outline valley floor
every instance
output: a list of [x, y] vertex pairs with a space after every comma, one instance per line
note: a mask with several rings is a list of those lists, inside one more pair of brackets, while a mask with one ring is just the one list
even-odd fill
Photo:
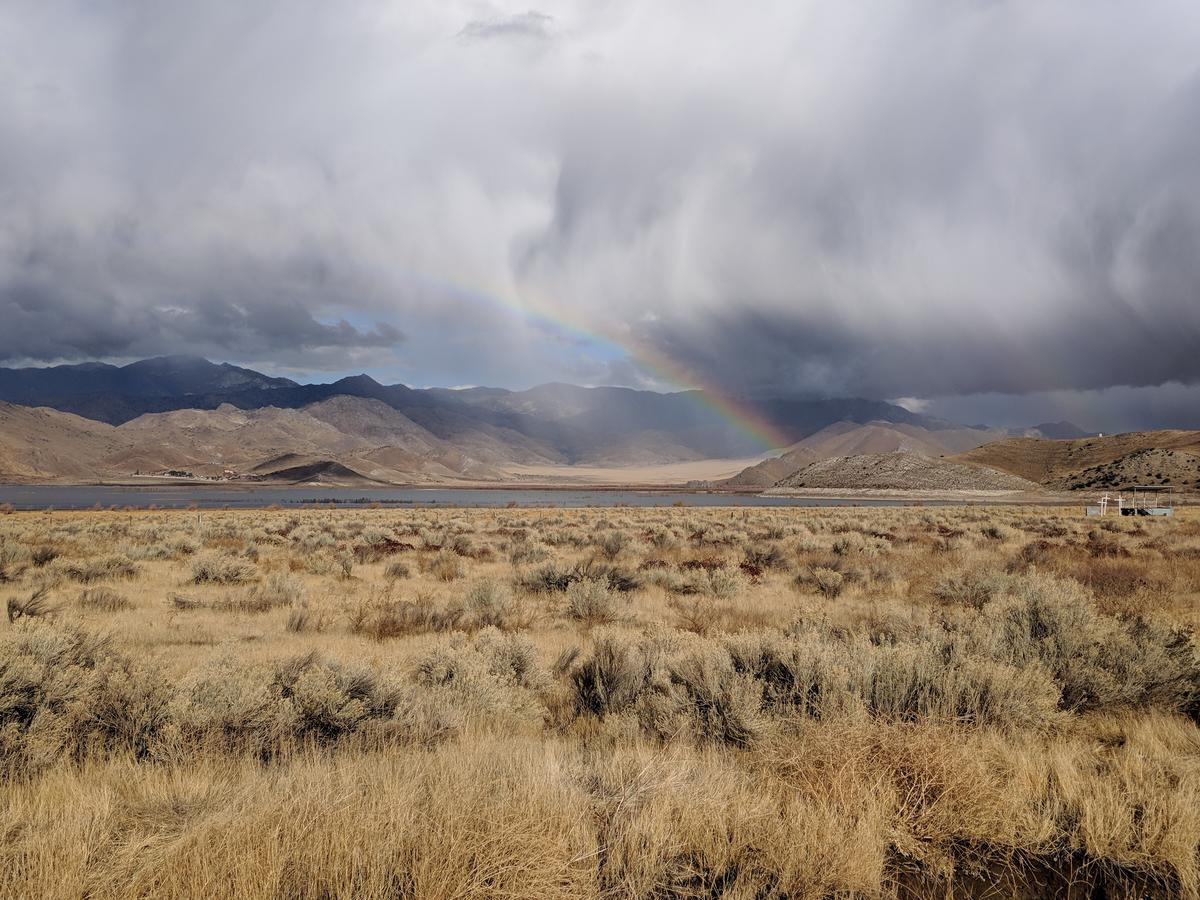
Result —
[[578, 509], [353, 509], [15, 512], [0, 517], [0, 761], [0, 897], [512, 898], [1200, 896], [1200, 511], [1186, 507], [1173, 520], [1085, 519], [1078, 508], [1015, 506], [916, 508], [725, 507]]
[[691, 481], [715, 481], [732, 477], [744, 469], [761, 461], [764, 456], [732, 459], [708, 459], [674, 463], [638, 466], [533, 466], [513, 465], [505, 466], [503, 471], [517, 481], [540, 484], [557, 483], [588, 486], [605, 485], [682, 486]]

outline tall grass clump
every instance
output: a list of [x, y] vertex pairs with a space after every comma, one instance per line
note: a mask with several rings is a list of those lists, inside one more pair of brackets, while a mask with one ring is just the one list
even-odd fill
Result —
[[84, 589], [79, 595], [78, 604], [81, 608], [106, 612], [115, 612], [132, 608], [133, 604], [126, 596], [108, 587], [101, 586]]

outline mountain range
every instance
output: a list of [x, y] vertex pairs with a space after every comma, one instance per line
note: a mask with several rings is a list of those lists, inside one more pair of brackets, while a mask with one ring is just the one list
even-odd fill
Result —
[[[25, 406], [48, 407], [117, 426], [143, 415], [183, 409], [214, 410], [225, 404], [241, 409], [298, 408], [339, 396], [379, 400], [441, 438], [455, 440], [482, 430], [501, 440], [512, 440], [545, 460], [568, 464], [651, 458], [663, 460], [748, 456], [763, 450], [759, 443], [707, 404], [701, 391], [665, 393], [614, 387], [585, 388], [566, 384], [545, 384], [522, 392], [483, 387], [460, 390], [441, 388], [415, 389], [401, 384], [383, 385], [364, 373], [327, 384], [303, 384], [226, 364], [215, 364], [199, 357], [173, 356], [145, 360], [118, 367], [98, 362], [42, 368], [0, 369], [0, 400]], [[772, 423], [793, 442], [837, 421], [864, 423], [876, 419], [937, 429], [955, 426], [883, 401], [770, 398], [741, 401], [747, 411]]]
[[[122, 366], [97, 363], [0, 370], [0, 480], [109, 479], [171, 473], [207, 478], [386, 483], [497, 482], [511, 479], [516, 468], [653, 466], [712, 459], [738, 459], [762, 454], [762, 446], [748, 431], [717, 411], [701, 391], [663, 393], [625, 388], [548, 384], [521, 391], [481, 387], [466, 389], [425, 388], [383, 384], [364, 374], [325, 384], [306, 384], [196, 357], [176, 356], [148, 359]], [[766, 487], [795, 472], [798, 464], [832, 457], [901, 451], [933, 456], [957, 454], [1012, 435], [1012, 431], [947, 422], [883, 401], [860, 399], [757, 398], [740, 401], [747, 411], [792, 442], [781, 456], [765, 458], [731, 482], [730, 487]], [[1051, 423], [1016, 432], [1031, 437], [1079, 437], [1085, 433], [1069, 423]]]

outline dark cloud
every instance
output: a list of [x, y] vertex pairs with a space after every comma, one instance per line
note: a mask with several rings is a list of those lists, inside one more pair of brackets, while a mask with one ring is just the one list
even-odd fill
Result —
[[1087, 391], [1065, 390], [1013, 395], [994, 393], [934, 399], [923, 404], [920, 411], [952, 420], [1009, 427], [1024, 427], [1040, 423], [1067, 420], [1088, 431], [1113, 432], [1129, 430], [1147, 430], [1164, 427], [1200, 430], [1200, 386], [1169, 382], [1163, 385], [1142, 388], [1118, 387]]
[[[614, 341], [732, 393], [805, 393], [921, 398], [945, 406], [965, 397], [1013, 411], [1042, 409], [1032, 398], [1115, 397], [1114, 391], [1200, 384], [1200, 8], [1188, 0], [1136, 5], [1112, 0], [1075, 0], [1052, 4], [895, 0], [864, 6], [803, 1], [760, 3], [752, 16], [735, 3], [562, 2], [548, 12], [478, 3], [316, 3], [99, 4], [54, 0], [7, 11], [0, 51], [0, 358], [53, 359], [195, 350], [223, 358], [340, 370], [368, 362], [409, 382], [520, 384], [553, 379], [659, 385], [635, 352], [615, 360]], [[1179, 404], [1148, 404], [1174, 416]]]

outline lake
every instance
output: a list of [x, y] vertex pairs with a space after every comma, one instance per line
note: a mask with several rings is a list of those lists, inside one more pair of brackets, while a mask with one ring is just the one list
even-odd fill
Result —
[[[376, 504], [399, 507], [503, 507], [513, 504], [523, 507], [557, 507], [670, 506], [680, 503], [689, 506], [731, 506], [754, 507], [896, 506], [913, 505], [915, 501], [880, 499], [845, 500], [825, 498], [793, 498], [678, 491], [634, 490], [440, 489], [410, 489], [217, 487], [202, 485], [111, 486], [68, 485], [0, 485], [0, 504], [8, 504], [17, 509], [85, 509], [94, 507], [223, 508], [297, 507], [318, 504], [334, 504], [351, 506]], [[928, 505], [961, 505], [961, 501], [930, 501]]]

